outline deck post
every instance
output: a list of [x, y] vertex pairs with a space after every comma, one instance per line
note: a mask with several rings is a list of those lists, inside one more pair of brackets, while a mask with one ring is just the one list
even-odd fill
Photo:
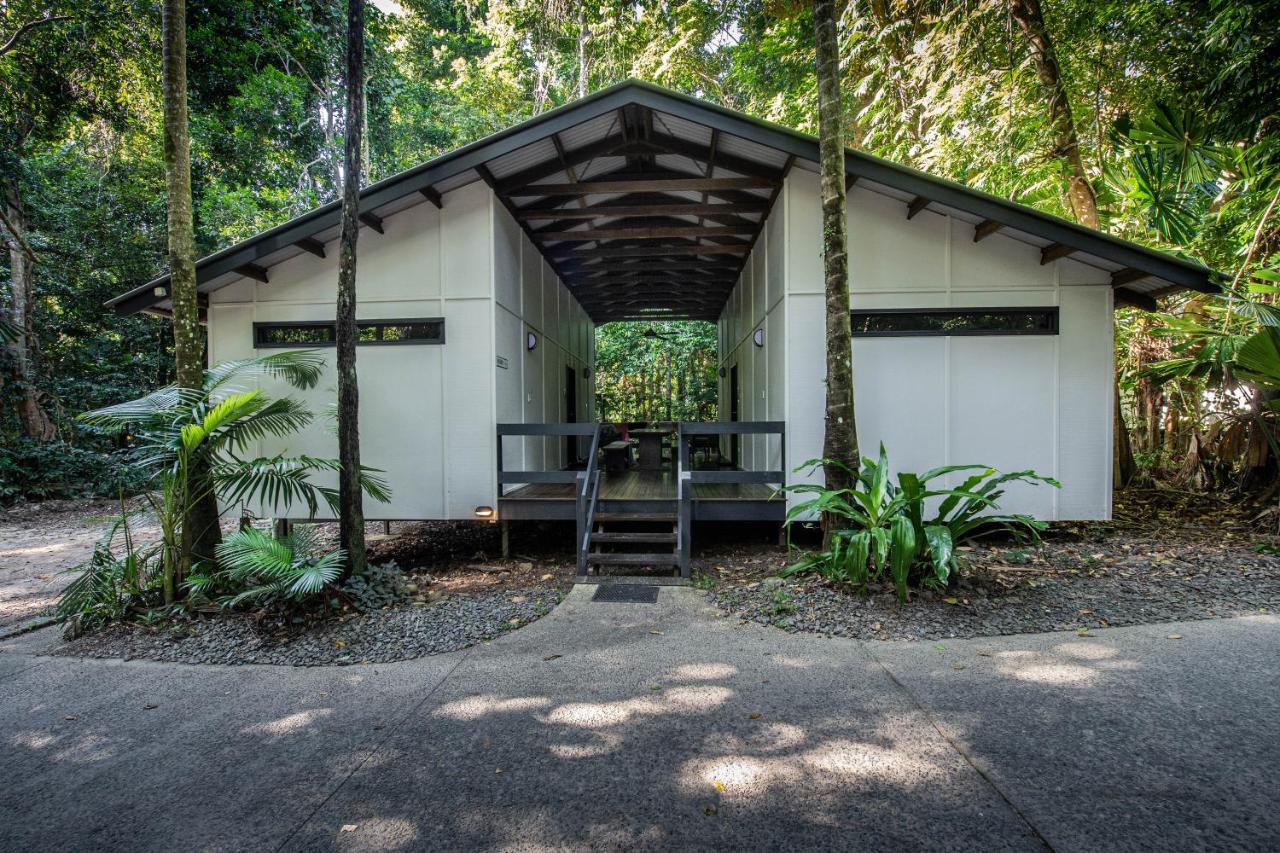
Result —
[[504, 558], [510, 558], [509, 529], [509, 521], [505, 519], [500, 520], [501, 542], [501, 556]]
[[688, 580], [691, 576], [690, 559], [691, 555], [692, 521], [692, 485], [690, 472], [685, 471], [680, 474], [678, 486], [678, 560], [681, 577]]

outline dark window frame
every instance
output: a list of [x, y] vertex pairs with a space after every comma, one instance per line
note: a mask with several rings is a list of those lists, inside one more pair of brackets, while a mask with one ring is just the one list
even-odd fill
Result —
[[[856, 338], [899, 337], [953, 337], [1002, 336], [1033, 336], [1058, 335], [1060, 331], [1059, 310], [1057, 306], [1003, 306], [999, 307], [945, 308], [851, 309], [850, 314], [852, 336]], [[976, 317], [995, 314], [1043, 314], [1048, 321], [1045, 328], [1017, 328], [925, 329], [860, 331], [858, 327], [858, 317], [894, 315], [932, 315], [950, 318]]]
[[[446, 343], [446, 326], [444, 317], [423, 318], [392, 318], [357, 321], [357, 346], [442, 345]], [[307, 320], [303, 321], [274, 321], [253, 323], [253, 347], [259, 349], [324, 348], [336, 346], [336, 322], [323, 320]], [[262, 331], [274, 329], [306, 329], [310, 328], [326, 328], [334, 330], [328, 341], [290, 342], [263, 341]], [[430, 323], [439, 325], [439, 336], [435, 338], [412, 338], [385, 340], [381, 338], [385, 327], [406, 326]], [[359, 334], [368, 329], [376, 329], [377, 339], [359, 340]]]

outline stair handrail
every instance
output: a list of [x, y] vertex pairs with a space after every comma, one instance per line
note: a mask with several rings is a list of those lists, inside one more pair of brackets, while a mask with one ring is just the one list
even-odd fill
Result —
[[676, 457], [677, 495], [677, 552], [678, 566], [682, 578], [688, 579], [691, 574], [690, 563], [691, 547], [692, 501], [692, 470], [685, 470], [690, 467], [688, 439], [682, 423], [676, 423], [677, 443]]
[[577, 558], [579, 575], [586, 575], [586, 560], [590, 545], [590, 534], [593, 526], [599, 491], [600, 472], [598, 466], [598, 458], [602, 424], [597, 423], [593, 432], [593, 437], [586, 468], [578, 477], [576, 493], [578, 536], [579, 545]]

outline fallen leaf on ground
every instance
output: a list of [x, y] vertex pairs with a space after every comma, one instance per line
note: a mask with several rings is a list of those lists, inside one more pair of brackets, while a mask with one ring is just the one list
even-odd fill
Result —
[[760, 712], [752, 712], [749, 716], [750, 719], [755, 720], [759, 719], [764, 715]]
[[1176, 634], [1171, 634], [1167, 636], [1167, 639], [1174, 640], [1178, 640], [1182, 639], [1182, 635]]
[[659, 630], [650, 630], [648, 633], [652, 635], [663, 635], [664, 632], [663, 632]]
[[149, 703], [144, 705], [143, 708], [145, 710], [153, 710], [158, 708], [158, 705]]
[[359, 825], [353, 824], [345, 824], [341, 826], [340, 831], [342, 833], [348, 833], [357, 831]]
[[542, 661], [552, 661], [563, 656], [559, 654], [553, 654], [544, 657]]
[[726, 789], [724, 784], [717, 780], [714, 783], [715, 788], [719, 791], [723, 793]]
[[63, 719], [67, 721], [74, 721], [78, 719], [76, 716], [72, 715], [66, 715]]

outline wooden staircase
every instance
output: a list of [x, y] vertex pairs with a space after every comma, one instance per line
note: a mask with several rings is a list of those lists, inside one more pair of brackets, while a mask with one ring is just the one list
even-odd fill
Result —
[[679, 518], [673, 507], [670, 511], [640, 511], [612, 510], [602, 507], [602, 511], [594, 513], [592, 529], [586, 539], [587, 549], [584, 560], [588, 574], [603, 575], [606, 567], [626, 567], [629, 574], [637, 574], [646, 568], [679, 574], [680, 556], [678, 548], [679, 536]]

